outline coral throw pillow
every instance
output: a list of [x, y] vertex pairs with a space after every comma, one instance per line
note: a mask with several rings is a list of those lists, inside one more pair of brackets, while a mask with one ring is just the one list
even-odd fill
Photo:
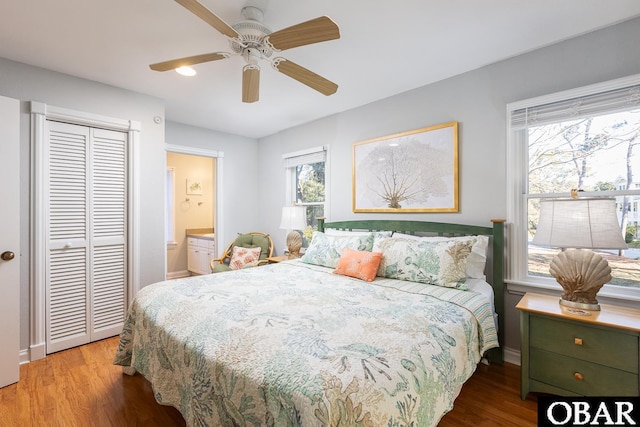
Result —
[[229, 265], [230, 268], [235, 270], [245, 268], [243, 267], [249, 266], [255, 263], [260, 259], [261, 247], [249, 248], [234, 246], [231, 259]]
[[344, 275], [371, 282], [375, 279], [378, 268], [382, 258], [382, 252], [359, 251], [347, 248], [343, 249], [343, 250], [334, 273]]

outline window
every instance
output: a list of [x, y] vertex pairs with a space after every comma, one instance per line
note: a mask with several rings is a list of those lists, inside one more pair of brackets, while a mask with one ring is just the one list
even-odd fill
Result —
[[311, 149], [283, 155], [286, 171], [287, 193], [285, 202], [289, 205], [294, 204], [306, 206], [307, 229], [304, 234], [308, 241], [312, 232], [317, 229], [317, 217], [324, 216], [326, 200], [326, 169], [327, 147], [318, 147]]
[[508, 105], [507, 179], [508, 183], [508, 220], [511, 224], [510, 237], [509, 282], [560, 289], [548, 272], [549, 262], [557, 250], [539, 247], [530, 243], [538, 223], [539, 206], [541, 199], [569, 197], [571, 189], [578, 189], [581, 196], [596, 197], [600, 196], [615, 197], [619, 222], [629, 249], [623, 250], [597, 250], [608, 260], [612, 270], [612, 280], [598, 294], [640, 300], [640, 239], [638, 210], [640, 206], [640, 75], [632, 77], [515, 103]]

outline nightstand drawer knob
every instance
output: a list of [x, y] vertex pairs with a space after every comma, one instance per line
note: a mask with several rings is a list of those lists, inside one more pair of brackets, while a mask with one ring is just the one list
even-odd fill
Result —
[[584, 375], [579, 372], [575, 372], [574, 375], [574, 379], [576, 379], [578, 381], [583, 381], [584, 379]]
[[577, 345], [581, 346], [583, 345], [583, 341], [582, 338], [574, 338], [574, 344]]

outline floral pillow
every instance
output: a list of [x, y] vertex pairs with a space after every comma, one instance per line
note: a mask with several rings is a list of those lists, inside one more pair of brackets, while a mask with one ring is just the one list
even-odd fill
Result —
[[485, 270], [487, 258], [487, 253], [489, 237], [485, 235], [476, 235], [451, 237], [437, 236], [420, 236], [397, 233], [393, 233], [393, 238], [402, 238], [414, 240], [431, 241], [443, 242], [452, 241], [472, 242], [472, 252], [467, 259], [467, 264], [466, 271], [467, 277], [486, 280]]
[[417, 282], [460, 289], [467, 289], [465, 282], [467, 276], [466, 272], [467, 260], [472, 251], [473, 242], [451, 240], [443, 241], [406, 239], [402, 238], [378, 239], [373, 250], [382, 252], [383, 256], [377, 274], [384, 277]]
[[329, 236], [319, 231], [315, 231], [310, 244], [301, 260], [303, 262], [332, 268], [336, 267], [344, 249], [347, 248], [360, 251], [371, 251], [373, 244], [373, 233], [368, 233], [364, 235], [346, 236]]
[[259, 259], [261, 252], [261, 248], [259, 247], [250, 248], [235, 246], [233, 248], [231, 259], [229, 265], [230, 268], [235, 270], [254, 265]]
[[382, 252], [358, 251], [346, 248], [343, 251], [336, 268], [333, 273], [352, 277], [370, 282], [375, 279], [382, 256]]

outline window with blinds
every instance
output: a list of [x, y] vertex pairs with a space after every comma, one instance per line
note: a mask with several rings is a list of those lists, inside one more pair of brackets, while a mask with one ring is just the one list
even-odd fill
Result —
[[541, 248], [530, 244], [538, 223], [540, 200], [568, 197], [572, 189], [577, 189], [582, 196], [603, 196], [615, 198], [621, 232], [630, 248], [623, 251], [613, 250], [603, 251], [611, 266], [613, 279], [599, 295], [640, 297], [640, 266], [637, 261], [640, 256], [640, 75], [515, 103], [508, 105], [509, 128], [507, 148], [508, 218], [511, 223], [512, 253], [510, 260], [510, 279], [514, 282], [551, 287], [559, 285], [549, 279], [549, 262], [558, 249]]
[[286, 172], [286, 187], [287, 194], [286, 199], [287, 205], [297, 204], [306, 207], [306, 221], [308, 228], [305, 238], [310, 239], [310, 234], [313, 229], [317, 229], [317, 217], [324, 216], [326, 199], [326, 174], [325, 170], [327, 148], [323, 146], [283, 155], [283, 161]]

